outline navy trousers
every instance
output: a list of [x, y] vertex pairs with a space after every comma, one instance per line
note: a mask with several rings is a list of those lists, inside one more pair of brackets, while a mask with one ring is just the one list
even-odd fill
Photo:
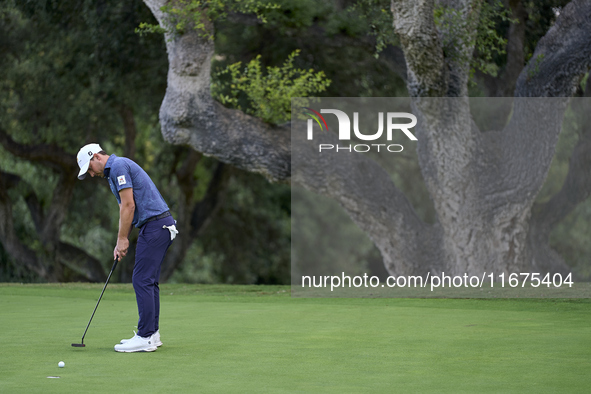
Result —
[[169, 230], [163, 227], [164, 225], [169, 226], [175, 224], [172, 215], [164, 218], [147, 223], [141, 227], [137, 244], [135, 262], [132, 279], [133, 286], [135, 290], [139, 316], [138, 329], [138, 335], [144, 337], [149, 337], [159, 329], [160, 300], [159, 299], [159, 280], [162, 262], [169, 247], [172, 243]]

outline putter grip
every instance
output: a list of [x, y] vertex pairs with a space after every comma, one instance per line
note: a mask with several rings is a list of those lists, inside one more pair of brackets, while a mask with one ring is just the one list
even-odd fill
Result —
[[118, 256], [117, 256], [114, 261], [114, 263], [112, 267], [111, 271], [114, 271], [117, 265], [118, 261]]

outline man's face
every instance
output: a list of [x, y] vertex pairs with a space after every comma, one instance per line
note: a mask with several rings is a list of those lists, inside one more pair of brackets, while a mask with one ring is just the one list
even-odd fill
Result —
[[97, 176], [104, 177], [103, 170], [104, 172], [104, 165], [105, 164], [101, 163], [100, 157], [98, 154], [94, 154], [93, 158], [90, 160], [89, 165], [88, 172], [91, 176], [92, 177]]

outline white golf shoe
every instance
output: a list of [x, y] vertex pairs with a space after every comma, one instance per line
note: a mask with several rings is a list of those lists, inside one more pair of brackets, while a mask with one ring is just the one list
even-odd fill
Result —
[[153, 336], [147, 338], [141, 337], [137, 333], [134, 337], [128, 340], [127, 339], [125, 343], [121, 343], [114, 346], [114, 350], [118, 352], [149, 352], [156, 351], [157, 347], [153, 340], [152, 341]]
[[161, 341], [159, 330], [155, 332], [152, 337], [154, 344], [158, 347], [162, 346], [163, 344]]
[[134, 330], [133, 329], [134, 335], [132, 338], [126, 339], [122, 339], [120, 342], [120, 344], [123, 344], [129, 341], [135, 337], [136, 335], [137, 337], [137, 332]]
[[[162, 346], [163, 344], [161, 341], [159, 330], [153, 334], [152, 339], [155, 345], [158, 347]], [[133, 339], [133, 337], [129, 339], [123, 339], [119, 342], [122, 344], [123, 344]], [[137, 334], [134, 330], [134, 338]]]

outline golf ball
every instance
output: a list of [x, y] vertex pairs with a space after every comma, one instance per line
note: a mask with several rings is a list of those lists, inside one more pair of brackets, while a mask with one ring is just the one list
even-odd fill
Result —
[[58, 364], [58, 367], [63, 368], [65, 365], [66, 364], [62, 361], [61, 360]]

